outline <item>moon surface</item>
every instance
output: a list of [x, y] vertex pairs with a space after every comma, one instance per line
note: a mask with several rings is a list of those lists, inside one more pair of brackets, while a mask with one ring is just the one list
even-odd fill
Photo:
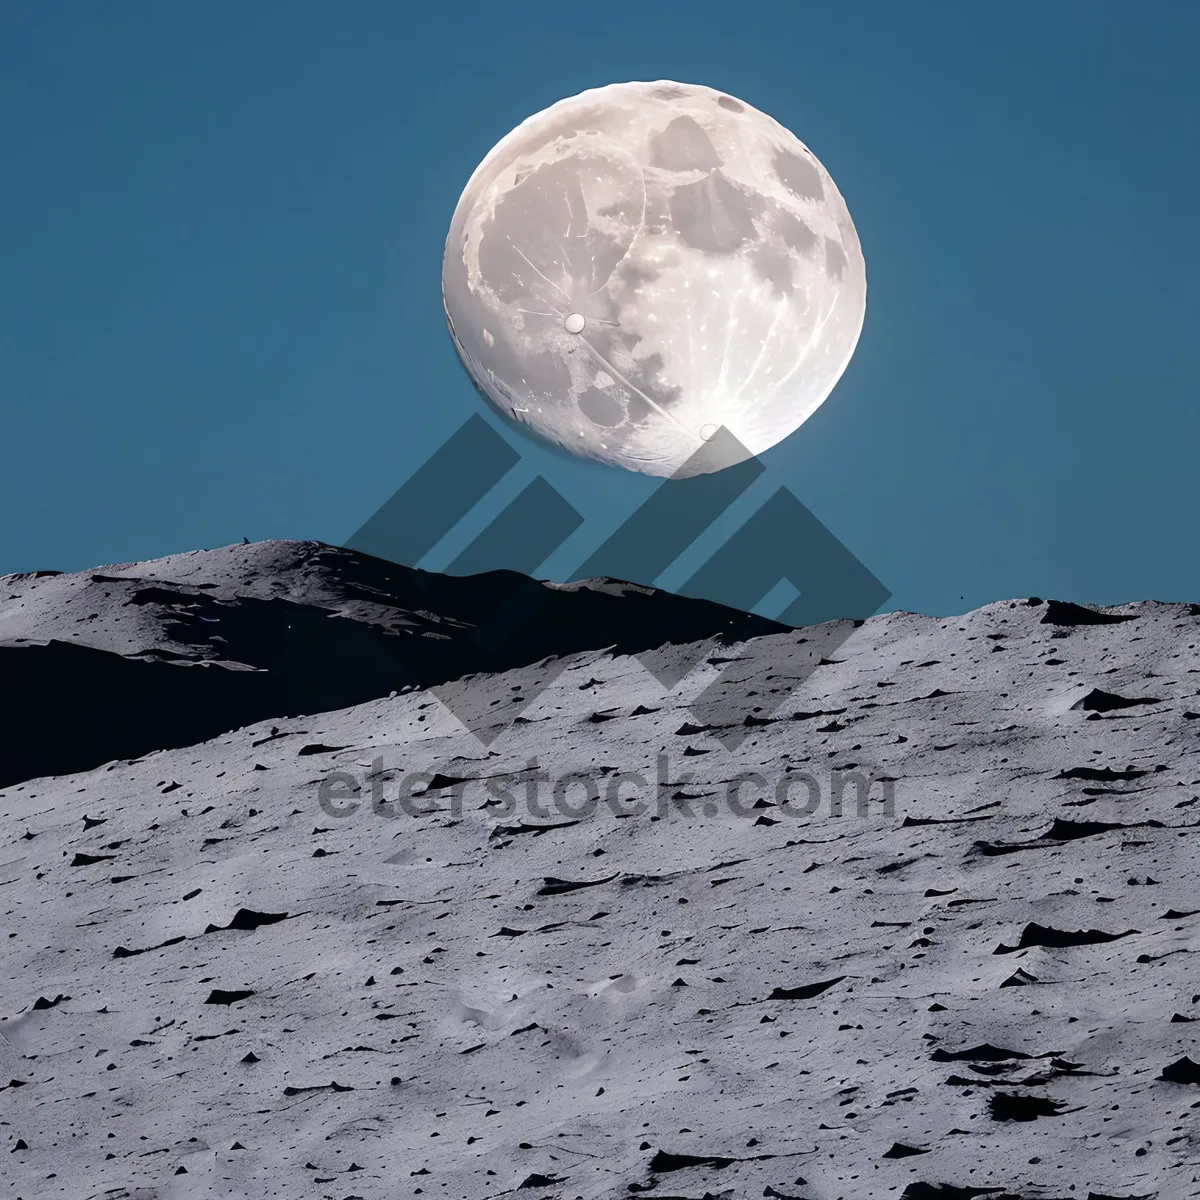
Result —
[[741, 446], [716, 466], [764, 452], [798, 428], [828, 396], [854, 353], [865, 315], [866, 282], [863, 252], [846, 204], [827, 171], [807, 147], [775, 120], [740, 100], [707, 87], [661, 81], [614, 84], [564, 99], [524, 121], [496, 145], [471, 176], [452, 217], [443, 264], [443, 298], [448, 325], [460, 357], [480, 392], [504, 416], [573, 453], [651, 475], [680, 476], [714, 469], [713, 456], [694, 455], [723, 426]]

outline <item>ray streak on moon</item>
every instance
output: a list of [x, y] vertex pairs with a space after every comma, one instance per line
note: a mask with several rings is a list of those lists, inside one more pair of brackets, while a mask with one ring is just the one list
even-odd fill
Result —
[[726, 321], [726, 332], [724, 344], [722, 351], [721, 366], [716, 385], [716, 391], [719, 397], [723, 392], [730, 362], [730, 351], [733, 335], [736, 329], [736, 317], [729, 317]]
[[753, 379], [774, 336], [780, 321], [786, 311], [786, 306], [781, 299], [777, 304], [775, 315], [751, 367], [749, 372], [745, 377], [742, 383], [734, 394], [734, 399], [740, 398], [745, 389]]
[[792, 378], [804, 363], [806, 355], [813, 344], [820, 336], [833, 314], [833, 309], [836, 304], [836, 296], [834, 302], [829, 311], [812, 332], [807, 342], [798, 355], [793, 365], [780, 383], [785, 383]]
[[550, 286], [561, 293], [565, 299], [569, 301], [569, 297], [560, 286], [556, 284], [545, 275], [524, 253], [509, 237], [510, 243], [517, 252], [534, 271]]
[[[784, 127], [749, 105], [706, 87], [660, 81], [609, 85], [559, 102], [528, 119], [498, 143], [471, 176], [454, 212], [443, 261], [443, 296], [447, 320], [460, 355], [486, 398], [505, 416], [525, 415], [522, 428], [585, 456], [650, 474], [673, 475], [690, 459], [706, 425], [723, 425], [753, 454], [760, 453], [795, 431], [829, 395], [856, 348], [866, 310], [866, 274], [862, 251], [844, 200], [822, 163]], [[575, 354], [560, 322], [575, 313], [586, 322], [588, 354]]]

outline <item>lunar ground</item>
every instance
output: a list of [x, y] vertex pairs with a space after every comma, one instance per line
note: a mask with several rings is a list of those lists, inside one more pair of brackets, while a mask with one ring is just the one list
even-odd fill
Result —
[[[1187, 1197], [1200, 1195], [1200, 973], [1200, 909], [1193, 856], [1200, 816], [1200, 605], [1142, 602], [1100, 609], [1040, 598], [1007, 599], [949, 619], [894, 612], [865, 621], [811, 667], [832, 626], [793, 630], [607, 580], [555, 591], [556, 617], [507, 659], [483, 656], [468, 634], [490, 605], [527, 593], [484, 576], [450, 580], [389, 566], [319, 544], [271, 542], [62, 575], [0, 577], [0, 670], [21, 681], [18, 655], [34, 655], [70, 691], [38, 758], [20, 757], [34, 721], [6, 747], [0, 862], [0, 1190], [5, 1196], [164, 1200], [202, 1197], [660, 1200]], [[191, 744], [106, 755], [86, 728], [135, 667], [149, 667], [145, 696], [211, 722]], [[412, 643], [413, 674], [395, 687], [355, 665], [351, 651], [384, 636]], [[310, 646], [318, 681], [296, 699], [213, 687], [207, 675], [303, 677]], [[670, 690], [644, 664], [649, 649], [699, 664]], [[698, 713], [694, 698], [741, 665], [736, 702]], [[335, 703], [337, 655], [365, 697]]]

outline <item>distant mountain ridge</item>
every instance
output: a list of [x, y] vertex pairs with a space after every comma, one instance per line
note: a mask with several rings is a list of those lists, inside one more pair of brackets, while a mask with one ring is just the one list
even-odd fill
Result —
[[789, 630], [788, 626], [713, 603], [607, 578], [559, 585], [504, 571], [458, 577], [414, 569], [315, 541], [265, 541], [68, 574], [42, 572], [0, 576], [0, 683], [12, 702], [0, 746], [0, 786], [199, 742], [262, 719], [329, 711], [376, 699], [407, 687], [428, 687], [474, 674], [509, 670], [545, 659], [609, 647], [621, 654], [711, 639], [727, 644]]

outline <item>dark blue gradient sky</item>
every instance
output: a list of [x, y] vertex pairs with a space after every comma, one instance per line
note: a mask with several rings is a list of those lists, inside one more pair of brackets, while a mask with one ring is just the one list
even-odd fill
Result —
[[[1071, 0], [1031, 3], [677, 3], [357, 3], [10, 0], [0, 10], [0, 406], [0, 570], [71, 569], [268, 536], [344, 541], [480, 403], [457, 361], [439, 308], [440, 257], [450, 213], [470, 173], [491, 145], [528, 114], [580, 89], [618, 80], [672, 78], [716, 86], [772, 114], [815, 150], [845, 194], [865, 249], [869, 314], [856, 357], [832, 397], [803, 428], [765, 457], [771, 489], [786, 484], [892, 589], [889, 606], [944, 614], [1029, 593], [1092, 602], [1200, 598], [1196, 466], [1200, 436], [1197, 376], [1199, 5]], [[627, 514], [653, 482], [522, 445], [524, 475], [489, 501], [493, 510], [539, 471], [589, 519], [542, 573], [571, 568]], [[488, 519], [486, 506], [423, 565], [443, 566]], [[712, 530], [710, 550], [733, 526]]]

